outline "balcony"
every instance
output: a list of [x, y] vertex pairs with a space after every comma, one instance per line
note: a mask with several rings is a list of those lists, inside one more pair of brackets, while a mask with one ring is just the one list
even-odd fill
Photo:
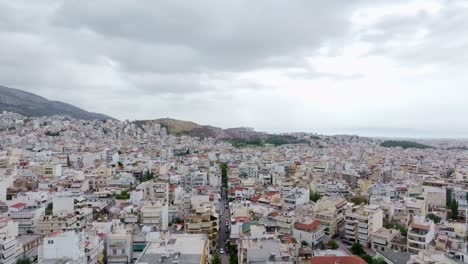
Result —
[[202, 225], [200, 224], [202, 223], [190, 223], [186, 225], [186, 228], [190, 230], [200, 230]]
[[366, 229], [359, 228], [358, 231], [358, 233], [368, 235], [368, 230]]
[[409, 243], [413, 243], [421, 245], [425, 245], [426, 244], [425, 240], [420, 239], [416, 238], [416, 239], [409, 236], [408, 235], [408, 239], [407, 237]]
[[358, 225], [360, 228], [364, 228], [367, 229], [368, 227], [368, 223], [365, 223], [359, 222]]

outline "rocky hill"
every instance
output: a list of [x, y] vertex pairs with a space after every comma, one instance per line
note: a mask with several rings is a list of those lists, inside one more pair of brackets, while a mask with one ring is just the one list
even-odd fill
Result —
[[41, 116], [49, 116], [56, 115], [69, 116], [77, 119], [90, 120], [97, 119], [99, 120], [114, 119], [102, 114], [89, 112], [69, 104], [57, 101], [51, 101], [35, 94], [16, 89], [0, 86], [0, 111], [5, 111], [14, 112], [26, 116], [36, 117]]
[[266, 144], [277, 145], [289, 144], [308, 143], [308, 142], [289, 135], [277, 135], [260, 132], [255, 131], [253, 128], [246, 128], [246, 127], [222, 129], [222, 128], [205, 125], [200, 125], [196, 123], [188, 121], [176, 120], [177, 119], [163, 118], [165, 119], [145, 120], [134, 121], [134, 123], [140, 126], [145, 125], [153, 124], [157, 123], [166, 128], [169, 134], [178, 135], [186, 135], [196, 137], [206, 138], [209, 137], [217, 139], [225, 140], [237, 147], [254, 146], [262, 146]]
[[247, 139], [266, 138], [268, 134], [261, 132], [257, 132], [250, 128], [234, 128], [224, 129], [217, 127], [206, 125], [200, 125], [196, 123], [188, 121], [185, 121], [167, 118], [162, 118], [164, 119], [146, 120], [134, 121], [138, 124], [149, 123], [157, 123], [166, 128], [169, 134], [180, 135], [186, 135], [198, 137], [209, 137], [221, 139], [230, 139], [234, 138], [239, 139]]

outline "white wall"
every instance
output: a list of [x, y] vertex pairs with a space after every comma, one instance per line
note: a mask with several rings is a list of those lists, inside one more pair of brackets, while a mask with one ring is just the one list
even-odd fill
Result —
[[74, 211], [74, 198], [72, 197], [62, 197], [58, 196], [60, 197], [54, 197], [53, 202], [53, 215], [73, 213]]

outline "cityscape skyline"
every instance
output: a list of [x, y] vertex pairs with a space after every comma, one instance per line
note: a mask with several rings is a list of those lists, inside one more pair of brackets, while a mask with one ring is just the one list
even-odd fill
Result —
[[[261, 2], [229, 2], [217, 5], [204, 1], [181, 6], [176, 3], [158, 3], [143, 0], [137, 5], [123, 1], [101, 1], [85, 6], [77, 3], [49, 0], [44, 3], [25, 1], [0, 1], [0, 45], [1, 85], [24, 90], [55, 100], [67, 102], [90, 111], [104, 113], [119, 119], [149, 119], [168, 117], [223, 127], [246, 126], [269, 132], [318, 131], [358, 131], [360, 135], [419, 137], [461, 137], [468, 132], [468, 124], [459, 120], [468, 113], [468, 92], [464, 87], [468, 80], [465, 73], [468, 65], [464, 54], [468, 41], [463, 35], [468, 16], [468, 8], [465, 1], [345, 1], [298, 1], [286, 4]], [[184, 20], [173, 19], [183, 15]]]

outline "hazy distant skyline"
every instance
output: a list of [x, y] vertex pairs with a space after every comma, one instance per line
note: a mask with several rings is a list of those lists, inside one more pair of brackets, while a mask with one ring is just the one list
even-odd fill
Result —
[[149, 119], [168, 117], [223, 127], [248, 126], [261, 131], [282, 132], [300, 131], [313, 132], [338, 130], [359, 131], [377, 136], [460, 137], [468, 133], [468, 88], [468, 33], [468, 2], [455, 0], [389, 1], [354, 0], [302, 1], [129, 1], [107, 0], [85, 2], [50, 0], [40, 1], [0, 0], [0, 85], [26, 90], [53, 100], [64, 101], [94, 112], [104, 113], [120, 119]]

